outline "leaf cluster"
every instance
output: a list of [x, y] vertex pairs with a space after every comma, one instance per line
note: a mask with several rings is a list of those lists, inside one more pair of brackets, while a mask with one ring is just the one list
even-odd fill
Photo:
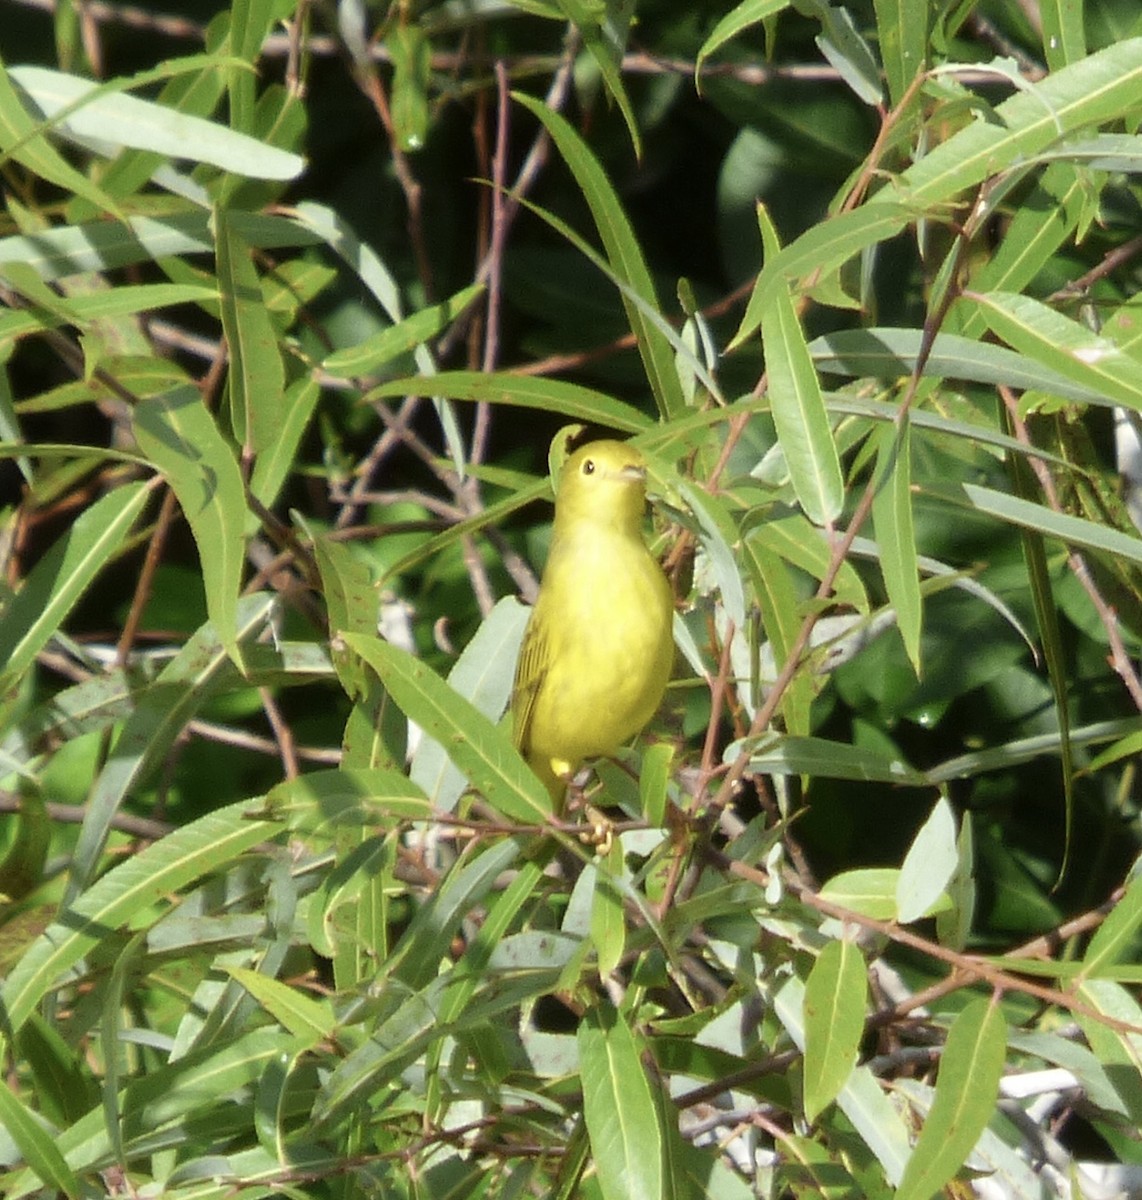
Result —
[[[0, 31], [0, 531], [0, 754], [0, 1191], [5, 1195], [560, 1197], [1051, 1197], [1139, 1190], [1142, 1116], [1138, 750], [1142, 743], [1141, 316], [1142, 26], [1132, 3], [746, 0], [721, 14], [673, 0], [366, 6], [236, 0], [203, 24], [138, 7], [61, 5], [27, 33]], [[653, 532], [677, 597], [677, 677], [647, 735], [578, 782], [562, 816], [512, 745], [503, 714], [548, 528], [548, 451], [593, 432], [634, 439], [650, 464]]]

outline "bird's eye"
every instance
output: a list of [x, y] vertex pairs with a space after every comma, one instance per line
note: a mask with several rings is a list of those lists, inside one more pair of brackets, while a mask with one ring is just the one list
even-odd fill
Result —
[[583, 474], [590, 475], [594, 473], [595, 469], [595, 464], [593, 460], [588, 459], [583, 462], [582, 470]]

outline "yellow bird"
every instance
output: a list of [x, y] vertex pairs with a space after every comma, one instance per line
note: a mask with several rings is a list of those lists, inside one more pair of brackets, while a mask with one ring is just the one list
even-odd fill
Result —
[[511, 700], [515, 744], [547, 787], [558, 810], [566, 785], [585, 759], [614, 753], [648, 723], [660, 703], [673, 666], [673, 597], [666, 577], [644, 542], [641, 529], [645, 510], [645, 460], [636, 448], [618, 441], [601, 439], [579, 448], [560, 470], [552, 540], [537, 599], [525, 632]]

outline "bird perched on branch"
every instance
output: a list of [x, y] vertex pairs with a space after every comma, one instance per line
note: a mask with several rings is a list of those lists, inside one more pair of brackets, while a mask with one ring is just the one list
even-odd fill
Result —
[[568, 781], [586, 759], [613, 754], [648, 723], [661, 701], [673, 665], [673, 596], [666, 578], [641, 535], [646, 499], [646, 466], [640, 451], [624, 442], [600, 439], [575, 450], [559, 471], [552, 541], [537, 600], [525, 630], [511, 704], [516, 745], [548, 789], [558, 810]]

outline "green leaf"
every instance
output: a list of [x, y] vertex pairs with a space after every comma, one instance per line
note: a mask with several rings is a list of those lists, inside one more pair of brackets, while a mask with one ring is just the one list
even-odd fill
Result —
[[[831, 525], [843, 507], [844, 487], [838, 453], [816, 373], [787, 285], [774, 286], [759, 314], [765, 353], [769, 398], [778, 435], [797, 497], [808, 518], [817, 525]], [[758, 210], [767, 261], [779, 252], [776, 234], [763, 207]]]
[[[449, 685], [493, 722], [498, 722], [509, 702], [514, 682], [514, 667], [530, 610], [511, 597], [506, 597], [496, 605], [465, 647], [448, 676]], [[410, 768], [410, 778], [421, 787], [439, 811], [452, 812], [466, 787], [464, 775], [457, 769], [440, 743], [424, 736], [417, 745]]]
[[[1076, 1017], [1091, 1048], [1105, 1072], [1118, 1097], [1130, 1123], [1136, 1127], [1142, 1124], [1142, 1034], [1110, 1027], [1103, 1020], [1077, 1012]], [[1131, 1026], [1135, 1029], [1142, 1027], [1142, 1008], [1129, 989], [1109, 979], [1088, 979], [1077, 987], [1076, 996], [1097, 1013]]]
[[816, 224], [766, 263], [756, 282], [744, 317], [728, 348], [736, 348], [758, 328], [761, 313], [781, 281], [829, 273], [870, 246], [894, 236], [920, 213], [950, 201], [988, 178], [1021, 165], [1074, 130], [1122, 118], [1132, 110], [1142, 81], [1142, 37], [1122, 41], [1050, 75], [1042, 82], [998, 105], [992, 119], [975, 121], [925, 154], [862, 206]]
[[635, 9], [634, 0], [554, 0], [557, 5], [574, 25], [603, 80], [608, 93], [617, 105], [624, 118], [636, 156], [641, 158], [642, 148], [637, 121], [623, 81], [621, 66]]
[[955, 817], [947, 800], [941, 797], [914, 839], [901, 868], [896, 890], [897, 920], [905, 924], [929, 915], [940, 901], [959, 864]]
[[[927, 774], [914, 769], [899, 758], [887, 756], [869, 747], [859, 747], [815, 737], [801, 737], [785, 736], [775, 744], [753, 751], [750, 757], [750, 769], [765, 773], [818, 776], [872, 782], [880, 782], [923, 787], [929, 785]], [[724, 761], [731, 762], [742, 749], [741, 743], [733, 743], [724, 751]]]
[[85, 1194], [80, 1182], [56, 1146], [56, 1134], [45, 1126], [13, 1093], [6, 1082], [0, 1082], [0, 1125], [12, 1140], [30, 1169], [47, 1189], [64, 1192], [71, 1200], [77, 1200]]
[[1121, 349], [1110, 339], [1093, 333], [1087, 327], [1056, 312], [1041, 302], [1026, 296], [993, 292], [985, 295], [972, 295], [971, 300], [979, 308], [988, 327], [1017, 350], [1067, 379], [1100, 397], [1103, 404], [1119, 404], [1142, 412], [1142, 361]]
[[275, 329], [267, 308], [249, 247], [234, 226], [226, 209], [216, 205], [214, 212], [216, 243], [216, 263], [221, 304], [221, 314], [229, 361], [227, 378], [230, 421], [235, 436], [246, 452], [257, 455], [275, 443], [280, 431], [285, 374]]
[[653, 423], [635, 408], [589, 388], [553, 379], [498, 372], [450, 371], [429, 376], [388, 381], [369, 391], [364, 398], [365, 402], [387, 397], [428, 394], [456, 399], [499, 404], [554, 413], [621, 431], [633, 433], [646, 430]]
[[1113, 977], [1115, 967], [1123, 961], [1136, 962], [1139, 932], [1142, 927], [1142, 876], [1137, 875], [1129, 881], [1125, 894], [1092, 936], [1083, 959], [1079, 980], [1103, 977]]
[[876, 480], [872, 515], [880, 556], [880, 565], [889, 601], [896, 613], [897, 623], [907, 654], [918, 679], [921, 675], [920, 647], [922, 607], [912, 506], [911, 423], [906, 419], [899, 425], [886, 425], [876, 432], [877, 455]]
[[895, 236], [916, 216], [915, 209], [903, 204], [890, 205], [886, 202], [866, 205], [817, 223], [774, 256], [766, 255], [765, 264], [756, 281], [741, 322], [726, 351], [733, 351], [746, 342], [760, 326], [762, 313], [773, 301], [773, 296], [792, 280], [827, 275], [872, 245]]
[[394, 68], [391, 98], [391, 111], [394, 130], [401, 148], [407, 152], [417, 151], [423, 148], [427, 139], [429, 120], [428, 90], [431, 79], [431, 44], [419, 24], [410, 23], [402, 16], [385, 41]]
[[856, 943], [843, 939], [829, 942], [820, 953], [806, 981], [804, 997], [804, 1107], [806, 1120], [811, 1123], [834, 1100], [854, 1068], [864, 1027], [867, 986], [865, 961]]
[[40, 178], [84, 199], [100, 212], [106, 212], [123, 221], [123, 214], [111, 196], [94, 184], [67, 162], [42, 134], [42, 123], [34, 120], [27, 110], [5, 66], [0, 61], [0, 167], [9, 159], [14, 159]]
[[1082, 0], [1040, 0], [1038, 11], [1042, 30], [1043, 47], [1048, 69], [1054, 72], [1072, 63], [1076, 63], [1087, 54], [1084, 21], [1084, 6]]
[[143, 484], [121, 484], [81, 514], [70, 528], [40, 559], [0, 617], [0, 689], [10, 689], [34, 661], [96, 577], [115, 557], [143, 508], [149, 493]]
[[[262, 448], [254, 464], [249, 483], [250, 493], [267, 509], [272, 508], [289, 476], [297, 467], [299, 448], [321, 396], [321, 388], [317, 381], [309, 376], [297, 380], [287, 387], [280, 399], [271, 441]], [[251, 522], [257, 519], [251, 514]]]
[[100, 878], [28, 948], [0, 987], [0, 997], [12, 1031], [18, 1031], [39, 1003], [87, 953], [152, 904], [196, 880], [229, 866], [233, 861], [279, 831], [277, 822], [248, 818], [249, 800], [221, 809], [177, 830], [128, 858]]
[[893, 868], [861, 868], [843, 872], [831, 878], [821, 889], [821, 895], [830, 901], [854, 912], [880, 920], [895, 920], [897, 913], [897, 898], [901, 871]]
[[706, 59], [718, 51], [721, 47], [747, 29], [769, 19], [789, 6], [790, 0], [741, 0], [730, 12], [720, 19], [699, 50], [695, 65], [695, 81], [699, 86], [702, 66]]
[[299, 1040], [301, 1048], [310, 1048], [333, 1034], [336, 1024], [330, 1001], [324, 998], [315, 999], [273, 977], [235, 965], [224, 965], [223, 969], [243, 987], [282, 1027]]
[[[72, 901], [94, 877], [116, 813], [165, 760], [176, 740], [184, 733], [190, 719], [213, 697], [231, 659], [216, 630], [209, 624], [197, 630], [139, 698], [116, 741], [114, 754], [109, 756], [88, 797], [84, 819], [73, 853], [65, 901]], [[275, 598], [264, 593], [241, 598], [235, 613], [236, 642], [251, 641], [266, 630], [273, 617]]]
[[207, 607], [217, 635], [236, 664], [240, 665], [236, 626], [238, 597], [244, 563], [244, 529], [246, 502], [241, 474], [233, 452], [221, 434], [196, 387], [185, 386], [139, 403], [134, 413], [134, 432], [140, 447], [166, 477], [179, 502], [198, 547]]
[[961, 488], [974, 508], [1015, 526], [1030, 529], [1073, 546], [1119, 556], [1133, 562], [1142, 563], [1142, 540], [1098, 523], [1055, 511], [1020, 498], [966, 482]]
[[332, 353], [324, 361], [324, 369], [334, 375], [349, 378], [363, 376], [433, 338], [447, 327], [486, 291], [485, 284], [476, 284], [462, 290], [444, 302], [424, 308], [408, 317], [372, 335], [363, 342]]
[[[252, 178], [287, 180], [298, 177], [306, 165], [301, 157], [215, 123], [122, 92], [125, 87], [138, 86], [139, 80], [117, 79], [100, 86], [73, 75], [33, 66], [10, 67], [9, 76], [23, 88], [44, 117], [53, 121], [56, 128], [111, 157], [122, 147], [152, 151], [173, 159], [185, 159], [205, 163]], [[219, 69], [219, 59], [205, 55], [185, 60], [183, 69]]]
[[[749, 572], [753, 587], [753, 597], [760, 609], [762, 627], [767, 640], [772, 678], [766, 678], [767, 661], [759, 653], [755, 678], [748, 678], [739, 683], [739, 693], [743, 686], [748, 686], [747, 707], [752, 714], [760, 704], [764, 685], [771, 685], [785, 665], [801, 624], [794, 581], [785, 559], [774, 547], [781, 534], [774, 535], [773, 522], [753, 529], [743, 541], [742, 558]], [[808, 736], [811, 727], [810, 708], [814, 692], [814, 681], [808, 671], [797, 671], [782, 697], [781, 710], [786, 729], [794, 736]], [[809, 535], [804, 544], [811, 545], [818, 535], [802, 514], [794, 513], [794, 519], [803, 524]]]
[[642, 1047], [620, 1013], [603, 1001], [588, 1010], [579, 1025], [578, 1040], [583, 1099], [583, 1109], [602, 1200], [665, 1200], [664, 1139], [657, 1108], [641, 1058]]
[[[539, 101], [520, 93], [513, 93], [514, 98], [536, 116], [548, 131], [569, 167], [590, 209], [610, 264], [616, 276], [656, 312], [660, 310], [652, 278], [632, 227], [604, 170], [591, 151], [567, 121]], [[631, 329], [635, 336], [646, 374], [661, 416], [667, 419], [687, 411], [681, 383], [674, 365], [674, 354], [670, 342], [625, 295], [623, 299]]]
[[[177, 255], [213, 253], [214, 245], [208, 211], [197, 209], [167, 214], [162, 217], [135, 216], [123, 222], [96, 221], [50, 228], [31, 236], [21, 235], [0, 239], [0, 265], [14, 262], [29, 265], [46, 281], [89, 271], [104, 270]], [[266, 249], [315, 245], [322, 240], [318, 233], [296, 221], [275, 215], [233, 212], [232, 221], [250, 245]], [[217, 300], [217, 290], [201, 288], [202, 298]], [[142, 285], [125, 290], [135, 293], [148, 286], [169, 288], [174, 285]], [[121, 289], [116, 288], [107, 297], [114, 298]], [[84, 298], [74, 297], [72, 303], [78, 303]]]
[[877, 36], [892, 105], [899, 105], [916, 76], [923, 68], [928, 44], [930, 6], [904, 0], [874, 0]]
[[321, 833], [331, 838], [337, 827], [387, 826], [396, 821], [429, 820], [436, 810], [420, 788], [404, 774], [387, 767], [343, 767], [311, 772], [277, 785], [266, 796], [265, 815], [306, 833]]
[[399, 648], [371, 636], [347, 633], [344, 642], [357, 652], [377, 673], [399, 707], [429, 735], [442, 744], [448, 754], [486, 801], [509, 819], [528, 822], [543, 821], [551, 814], [551, 797], [511, 743], [508, 732], [497, 727], [423, 663]]
[[658, 742], [646, 746], [643, 751], [639, 781], [640, 810], [646, 823], [653, 828], [661, 828], [665, 823], [671, 769], [674, 763], [675, 746], [668, 742]]
[[996, 1003], [981, 997], [968, 1003], [952, 1024], [941, 1059], [935, 1097], [896, 1194], [898, 1200], [931, 1200], [961, 1169], [993, 1115], [1004, 1064], [1006, 1045], [1006, 1024]]
[[822, 30], [815, 40], [823, 55], [853, 92], [866, 104], [873, 106], [881, 105], [884, 99], [879, 67], [867, 42], [858, 30], [849, 12], [841, 6], [834, 6], [827, 0], [798, 0], [797, 6], [800, 11], [812, 15], [821, 22]]
[[625, 945], [625, 919], [621, 892], [616, 885], [615, 876], [621, 876], [623, 868], [622, 844], [615, 838], [610, 854], [598, 858], [595, 864], [595, 881], [591, 909], [591, 940], [595, 948], [600, 979], [606, 980], [621, 961]]
[[[217, 293], [211, 288], [195, 285], [169, 284], [153, 284], [119, 287], [86, 295], [76, 295], [65, 301], [55, 297], [52, 309], [39, 307], [12, 309], [0, 313], [0, 345], [23, 336], [67, 324], [75, 324], [85, 329], [93, 322], [127, 316], [172, 305], [215, 300]], [[0, 274], [15, 283], [20, 291], [22, 264], [10, 261], [0, 265]]]
[[[849, 1075], [837, 1095], [836, 1103], [879, 1162], [888, 1181], [893, 1184], [899, 1183], [909, 1154], [908, 1133], [899, 1113], [885, 1094], [881, 1082], [866, 1067], [858, 1066]], [[794, 975], [779, 989], [774, 1000], [774, 1011], [796, 1046], [805, 1052], [804, 1005], [805, 990], [800, 979]]]

